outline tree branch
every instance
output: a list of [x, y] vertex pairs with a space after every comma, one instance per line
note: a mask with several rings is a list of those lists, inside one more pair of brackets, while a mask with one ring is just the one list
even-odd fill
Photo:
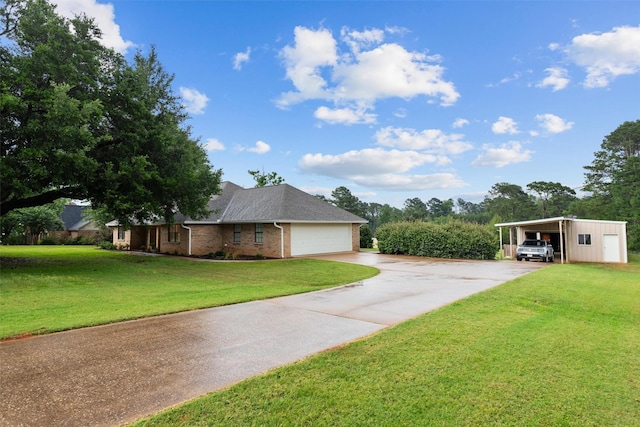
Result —
[[23, 208], [38, 206], [52, 202], [63, 197], [73, 197], [73, 192], [71, 186], [59, 189], [51, 190], [34, 196], [9, 200], [0, 202], [0, 217], [13, 210]]

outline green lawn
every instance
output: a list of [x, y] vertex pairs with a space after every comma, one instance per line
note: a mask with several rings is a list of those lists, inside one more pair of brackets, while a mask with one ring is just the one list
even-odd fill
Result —
[[373, 276], [379, 272], [375, 268], [350, 264], [310, 259], [222, 262], [199, 262], [173, 257], [156, 257], [109, 251], [83, 246], [0, 246], [0, 339], [19, 335], [43, 333], [161, 314], [249, 301], [316, 290], [354, 282]]
[[629, 265], [556, 264], [399, 325], [370, 337], [251, 379], [170, 410], [135, 425], [154, 426], [279, 426], [302, 425], [325, 426], [466, 426], [489, 425], [524, 426], [640, 426], [640, 257], [635, 255]]

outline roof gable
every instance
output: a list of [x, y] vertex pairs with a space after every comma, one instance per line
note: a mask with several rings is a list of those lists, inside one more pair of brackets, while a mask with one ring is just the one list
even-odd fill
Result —
[[207, 207], [214, 210], [206, 219], [194, 220], [184, 217], [180, 218], [176, 217], [177, 222], [201, 223], [276, 222], [329, 222], [352, 223], [366, 223], [366, 220], [328, 203], [287, 184], [245, 189], [229, 182], [224, 182], [221, 194], [212, 198]]

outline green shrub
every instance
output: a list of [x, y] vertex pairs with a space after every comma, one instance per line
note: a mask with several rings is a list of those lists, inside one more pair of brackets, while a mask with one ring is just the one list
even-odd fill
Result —
[[95, 245], [96, 243], [96, 239], [95, 237], [85, 236], [78, 236], [74, 238], [69, 237], [65, 240], [64, 240], [63, 244], [66, 245]]
[[469, 259], [494, 259], [499, 247], [496, 231], [491, 226], [465, 222], [458, 220], [451, 220], [445, 223], [419, 222], [402, 222], [385, 224], [377, 229], [378, 246], [381, 253], [390, 254], [401, 254], [442, 258]]
[[38, 241], [38, 245], [57, 245], [61, 243], [57, 240], [53, 238], [49, 237], [46, 237]]
[[360, 227], [360, 247], [363, 248], [372, 248], [373, 246], [373, 236], [371, 230], [371, 228], [366, 224], [365, 224]]
[[25, 243], [25, 236], [21, 234], [12, 234], [10, 235], [2, 238], [2, 244], [5, 245], [24, 245]]
[[115, 250], [116, 248], [116, 247], [112, 242], [102, 241], [97, 245], [102, 249], [109, 250]]

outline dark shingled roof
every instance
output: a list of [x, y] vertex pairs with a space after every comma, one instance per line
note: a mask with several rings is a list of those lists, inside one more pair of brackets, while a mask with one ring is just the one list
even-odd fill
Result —
[[195, 223], [210, 223], [273, 222], [366, 223], [366, 220], [328, 203], [287, 184], [246, 189], [230, 182], [222, 182], [222, 194], [213, 197], [209, 203], [207, 208], [214, 211], [207, 218], [196, 220], [191, 219], [180, 214], [176, 214], [176, 222]]
[[[91, 223], [90, 219], [85, 218], [85, 212], [88, 208], [88, 206], [69, 204], [65, 205], [64, 209], [60, 217], [64, 225], [64, 229], [68, 231], [77, 231], [81, 229]], [[97, 230], [94, 224], [90, 224], [92, 226], [85, 228], [91, 230]]]
[[64, 225], [65, 230], [69, 230], [78, 223], [83, 220], [83, 213], [86, 207], [75, 205], [65, 205], [65, 206], [60, 217]]

